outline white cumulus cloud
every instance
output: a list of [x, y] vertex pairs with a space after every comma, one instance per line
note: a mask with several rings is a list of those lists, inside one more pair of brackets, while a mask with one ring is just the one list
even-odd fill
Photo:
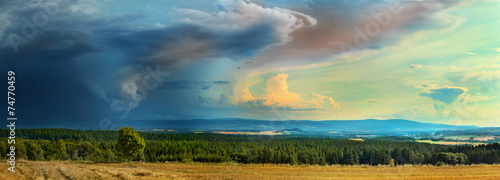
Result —
[[186, 9], [176, 8], [177, 13], [183, 17], [180, 21], [186, 23], [191, 23], [201, 25], [222, 31], [232, 31], [244, 29], [253, 26], [264, 24], [270, 24], [274, 25], [274, 29], [279, 37], [279, 43], [283, 44], [292, 40], [292, 38], [289, 34], [300, 28], [307, 27], [312, 27], [317, 25], [317, 20], [311, 16], [298, 12], [286, 9], [278, 8], [265, 8], [255, 4], [242, 1], [225, 1], [220, 4], [228, 11], [223, 11], [212, 13], [191, 9]]

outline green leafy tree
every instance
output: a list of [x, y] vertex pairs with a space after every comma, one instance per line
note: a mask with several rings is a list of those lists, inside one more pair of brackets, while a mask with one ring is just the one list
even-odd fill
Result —
[[80, 142], [78, 146], [78, 156], [82, 158], [83, 160], [87, 160], [94, 151], [95, 149], [92, 144], [93, 143], [87, 142]]
[[0, 144], [0, 154], [1, 154], [0, 158], [2, 158], [2, 159], [6, 157], [7, 151], [8, 148], [7, 147], [3, 141], [1, 141]]
[[42, 148], [35, 142], [25, 142], [26, 147], [27, 151], [27, 156], [29, 160], [44, 160], [44, 152]]
[[24, 141], [18, 141], [20, 142], [16, 143], [15, 148], [16, 146], [16, 153], [17, 157], [15, 158], [24, 159], [28, 159], [27, 152]]
[[121, 127], [119, 131], [117, 148], [121, 155], [128, 159], [130, 161], [135, 157], [143, 152], [145, 147], [145, 143], [144, 139], [140, 137], [138, 132], [134, 131], [132, 127]]
[[57, 141], [55, 152], [56, 150], [56, 159], [61, 160], [68, 160], [69, 158], [69, 154], [68, 156], [67, 151], [65, 143], [61, 138], [59, 141]]
[[71, 153], [71, 157], [69, 158], [73, 161], [77, 161], [79, 158], [78, 154], [78, 150], [76, 149], [74, 149], [70, 151]]
[[[375, 165], [434, 164], [438, 165], [443, 164], [500, 164], [500, 143], [495, 143], [473, 146], [468, 145], [460, 146], [445, 146], [429, 144], [385, 141], [351, 141], [342, 139], [280, 136], [260, 141], [262, 137], [248, 136], [234, 136], [214, 134], [183, 134], [134, 132], [131, 128], [127, 132], [123, 129], [120, 138], [126, 140], [126, 134], [136, 135], [127, 138], [140, 145], [130, 148], [119, 145], [117, 140], [120, 134], [118, 131], [104, 130], [39, 129], [22, 129], [16, 130], [16, 159], [43, 160], [62, 160], [67, 159], [64, 154], [64, 147], [71, 160], [77, 161], [81, 160], [99, 162], [110, 162], [129, 161], [131, 156], [131, 161], [163, 162], [168, 161], [203, 162], [218, 163], [222, 162], [255, 163], [304, 164], [366, 164]], [[142, 137], [147, 145], [141, 152], [126, 157], [121, 150], [141, 149]], [[4, 143], [7, 152], [10, 145], [5, 138], [0, 138], [0, 142]], [[8, 134], [10, 130], [0, 128], [0, 134]], [[137, 135], [141, 136], [136, 140]]]
[[465, 154], [461, 153], [453, 153], [445, 152], [441, 152], [437, 154], [437, 161], [440, 161], [445, 163], [454, 165], [459, 164], [457, 163], [463, 164], [467, 161], [467, 157]]
[[106, 152], [105, 157], [105, 161], [108, 162], [116, 162], [118, 159], [114, 153], [113, 153], [111, 149], [107, 149]]

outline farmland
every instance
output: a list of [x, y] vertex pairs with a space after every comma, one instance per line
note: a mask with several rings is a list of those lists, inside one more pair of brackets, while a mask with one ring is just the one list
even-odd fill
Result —
[[440, 141], [424, 140], [416, 140], [417, 142], [424, 143], [434, 144], [447, 145], [475, 145], [488, 144], [486, 143], [479, 143], [473, 142], [475, 143], [467, 142], [463, 142], [447, 141]]
[[345, 178], [356, 179], [404, 178], [407, 179], [434, 179], [438, 178], [461, 179], [499, 179], [500, 165], [443, 166], [439, 167], [433, 166], [400, 166], [396, 167], [384, 166], [368, 166], [364, 165], [348, 166], [332, 165], [334, 166], [300, 166], [278, 165], [246, 165], [235, 163], [221, 163], [217, 164], [201, 163], [108, 163], [78, 163], [55, 161], [20, 161], [17, 166], [15, 173], [7, 172], [6, 163], [2, 164], [3, 169], [0, 170], [0, 179], [341, 179]]

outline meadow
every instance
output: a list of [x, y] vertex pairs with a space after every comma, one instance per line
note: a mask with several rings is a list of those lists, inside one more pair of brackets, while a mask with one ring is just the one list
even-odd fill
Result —
[[485, 145], [489, 143], [473, 142], [464, 142], [448, 141], [440, 141], [424, 140], [416, 140], [416, 142], [425, 143], [433, 144], [448, 145], [479, 145]]
[[500, 165], [467, 165], [445, 166], [408, 165], [395, 167], [387, 166], [371, 166], [363, 165], [345, 166], [337, 165], [317, 166], [304, 165], [298, 166], [282, 165], [223, 163], [82, 163], [62, 161], [18, 161], [15, 174], [6, 170], [8, 165], [4, 162], [0, 171], [0, 179], [73, 179], [77, 180], [82, 179], [402, 179], [500, 179]]

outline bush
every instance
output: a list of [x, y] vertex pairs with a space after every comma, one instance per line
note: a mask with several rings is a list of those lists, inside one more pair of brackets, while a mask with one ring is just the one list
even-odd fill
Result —
[[435, 163], [435, 166], [441, 166], [445, 165], [445, 163], [440, 161], [439, 161]]
[[467, 161], [467, 155], [466, 155], [462, 153], [455, 153], [445, 152], [441, 152], [437, 154], [437, 161], [438, 161], [453, 165], [460, 164], [465, 164]]
[[159, 156], [158, 161], [163, 163], [163, 162], [167, 161], [167, 160], [166, 156], [162, 154], [162, 155]]
[[389, 162], [389, 164], [391, 167], [395, 167], [395, 160], [393, 159], [392, 158]]
[[185, 158], [181, 160], [183, 161], [181, 162], [186, 163], [191, 163], [194, 161], [190, 158]]

